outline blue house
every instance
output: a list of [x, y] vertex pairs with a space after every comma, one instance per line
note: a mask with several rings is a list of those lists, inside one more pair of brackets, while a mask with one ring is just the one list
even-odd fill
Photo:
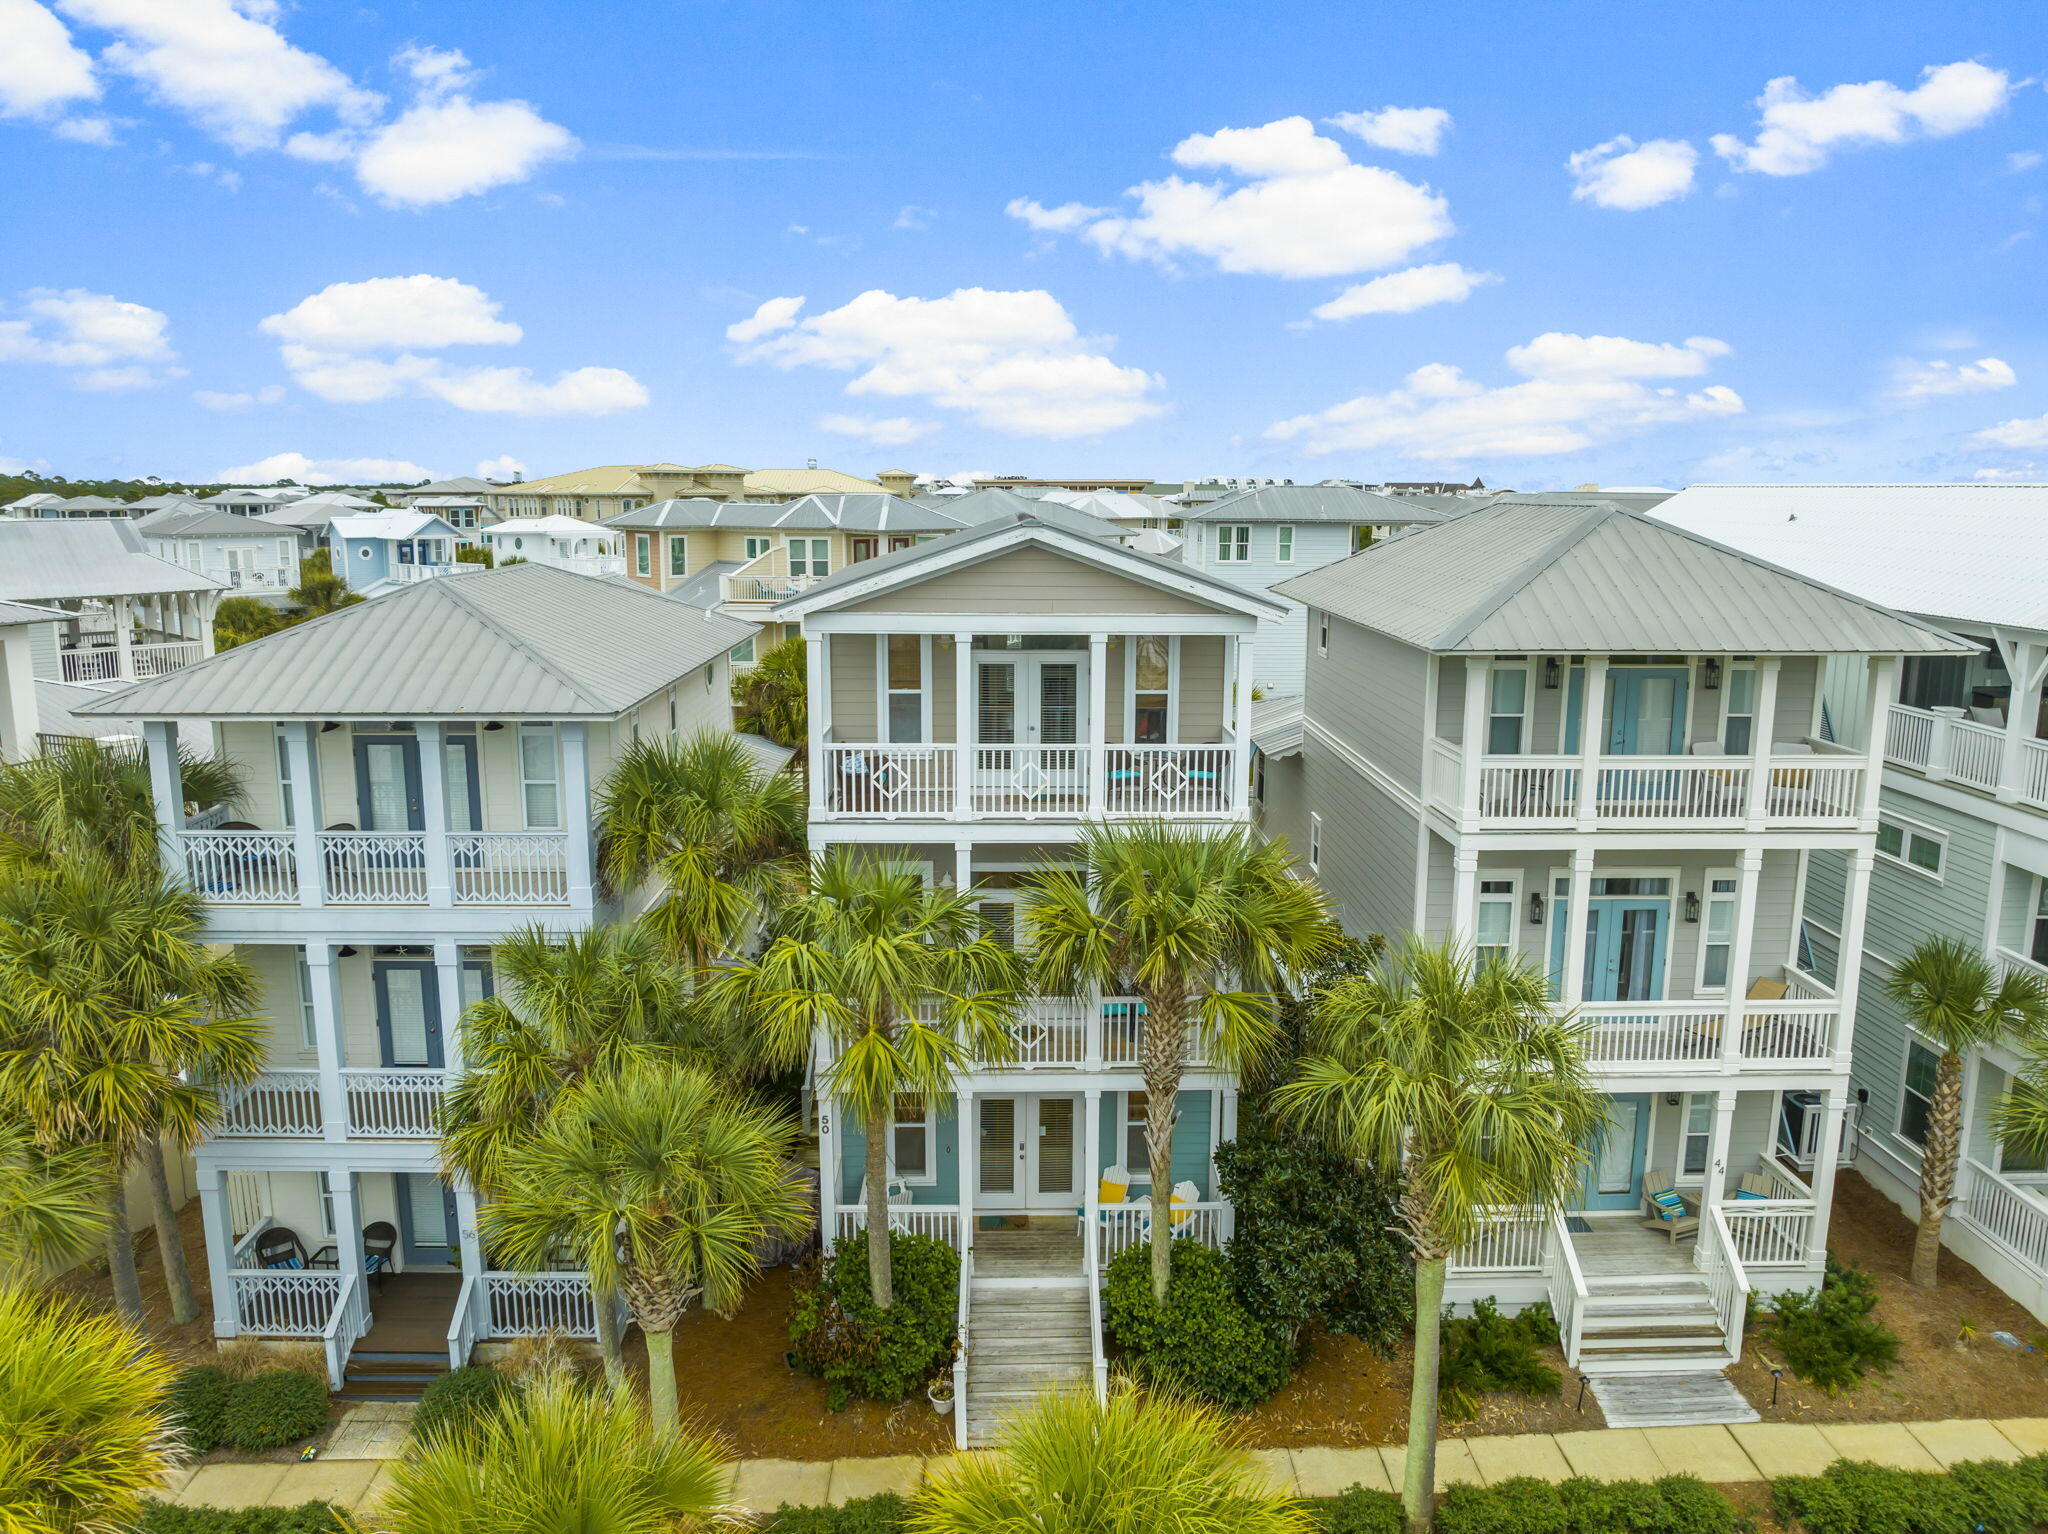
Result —
[[439, 576], [481, 570], [482, 565], [457, 563], [456, 548], [472, 539], [436, 515], [412, 510], [381, 510], [333, 518], [329, 525], [329, 545], [333, 552], [334, 570], [352, 590], [370, 595]]

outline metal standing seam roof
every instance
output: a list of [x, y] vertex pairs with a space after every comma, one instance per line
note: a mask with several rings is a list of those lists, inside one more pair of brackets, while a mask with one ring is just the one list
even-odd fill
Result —
[[371, 719], [612, 718], [630, 709], [758, 632], [755, 625], [682, 604], [642, 587], [532, 562], [408, 586], [241, 646], [132, 688], [83, 711], [139, 718], [283, 719]]
[[126, 519], [0, 519], [0, 600], [56, 600], [72, 598], [171, 594], [223, 590], [225, 584], [147, 552], [134, 523]]
[[751, 530], [791, 532], [904, 533], [958, 531], [965, 523], [953, 514], [880, 491], [837, 494], [811, 494], [786, 503], [725, 502], [698, 497], [660, 502], [603, 519], [603, 525], [631, 530]]
[[8, 601], [0, 601], [0, 628], [47, 622], [68, 620], [72, 615], [62, 610]]
[[155, 512], [137, 520], [134, 525], [146, 537], [166, 538], [207, 537], [241, 537], [277, 539], [282, 530], [262, 517], [247, 517], [203, 507], [195, 507], [189, 510], [167, 509]]
[[[763, 469], [746, 472], [743, 483], [746, 492], [776, 494], [884, 493], [878, 481], [830, 469]], [[730, 472], [731, 466], [712, 466], [723, 467]]]
[[1942, 630], [1646, 516], [1591, 499], [1528, 505], [1493, 504], [1277, 584], [1274, 591], [1423, 649], [1447, 653], [1541, 653], [1944, 654], [1975, 650]]
[[993, 522], [1011, 522], [1026, 517], [1086, 537], [1107, 540], [1127, 539], [1142, 530], [1123, 525], [1067, 503], [1026, 496], [1002, 488], [987, 488], [944, 501], [946, 512], [968, 526], [978, 526]]
[[1184, 512], [1187, 521], [1298, 523], [1322, 522], [1355, 525], [1388, 525], [1437, 522], [1444, 518], [1440, 510], [1400, 497], [1339, 485], [1287, 485], [1250, 488]]
[[1266, 757], [1279, 758], [1297, 754], [1301, 749], [1305, 735], [1304, 714], [1304, 699], [1300, 694], [1253, 700], [1251, 711], [1251, 732], [1254, 745]]
[[[1173, 585], [1184, 580], [1207, 588], [1223, 599], [1221, 604], [1242, 611], [1247, 601], [1278, 615], [1287, 609], [1264, 593], [1239, 586], [1172, 559], [1138, 553], [1112, 540], [1076, 533], [1034, 513], [1023, 513], [1001, 520], [993, 520], [948, 537], [881, 554], [875, 558], [844, 566], [769, 608], [769, 617], [788, 622], [793, 616], [787, 610], [801, 604], [808, 606], [820, 596], [880, 575], [895, 575], [934, 560], [954, 561], [964, 551], [1024, 528], [1032, 530], [1032, 539], [1070, 557], [1094, 559], [1108, 569], [1140, 581]], [[876, 591], [857, 598], [864, 601], [882, 593]], [[1066, 538], [1079, 538], [1080, 548], [1066, 542]], [[984, 558], [1008, 551], [992, 549]]]
[[1902, 611], [1963, 623], [1992, 623], [2048, 632], [2048, 483], [1949, 483], [1945, 484], [1724, 484], [1690, 486], [1657, 507], [1655, 517]]
[[412, 537], [436, 527], [459, 536], [459, 530], [433, 513], [399, 509], [381, 509], [376, 511], [340, 515], [333, 518], [330, 524], [333, 535], [346, 539], [395, 539]]

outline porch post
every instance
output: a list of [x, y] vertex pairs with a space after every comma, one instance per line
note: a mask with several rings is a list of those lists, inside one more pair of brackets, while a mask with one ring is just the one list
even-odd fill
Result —
[[462, 974], [460, 945], [452, 939], [434, 942], [434, 959], [445, 1067], [451, 1081], [463, 1068], [459, 1023], [462, 1007]]
[[[366, 1279], [365, 1260], [357, 1193], [357, 1173], [352, 1169], [339, 1172], [329, 1169], [328, 1174], [336, 1229], [334, 1233], [339, 1271], [347, 1278], [354, 1278], [359, 1294]], [[368, 1302], [366, 1296], [362, 1303], [367, 1310]]]
[[126, 596], [116, 596], [113, 600], [115, 634], [117, 650], [118, 675], [124, 680], [136, 680], [133, 658], [132, 614], [131, 599]]
[[825, 813], [826, 801], [824, 778], [824, 743], [831, 726], [826, 638], [819, 634], [805, 634], [807, 710], [807, 761], [811, 816], [818, 819]]
[[2021, 800], [2020, 778], [2023, 742], [2033, 739], [2039, 712], [2039, 698], [2044, 677], [2048, 677], [2048, 647], [2029, 641], [2011, 641], [2001, 638], [1997, 642], [2011, 678], [2012, 691], [2008, 700], [1996, 797], [2000, 802], [2011, 803]]
[[1107, 645], [1109, 636], [1105, 633], [1090, 633], [1088, 637], [1089, 653], [1088, 667], [1089, 709], [1088, 730], [1083, 758], [1087, 784], [1087, 815], [1100, 819], [1105, 813], [1108, 763], [1106, 745], [1108, 690]]
[[1752, 832], [1762, 830], [1768, 811], [1768, 794], [1781, 663], [1779, 657], [1760, 658], [1758, 669], [1758, 693], [1752, 727], [1750, 774], [1745, 809], [1746, 828]]
[[1845, 1071], [1850, 1062], [1850, 1046], [1863, 966], [1863, 948], [1870, 880], [1875, 851], [1867, 845], [1851, 853], [1844, 897], [1835, 990], [1838, 1013], [1835, 1025], [1834, 1064]]
[[1465, 660], [1465, 688], [1462, 724], [1461, 789], [1455, 818], [1462, 824], [1477, 819], [1480, 809], [1480, 791], [1490, 688], [1491, 662], [1468, 656]]
[[956, 890], [965, 891], [973, 884], [972, 867], [972, 842], [960, 841], [953, 844], [953, 850], [955, 862], [954, 877], [954, 886]]
[[818, 1126], [821, 1253], [829, 1255], [837, 1238], [837, 1219], [841, 1182], [839, 1141], [835, 1101], [823, 1084], [821, 1070], [818, 1075], [821, 1082], [817, 1097]]
[[343, 1044], [338, 986], [339, 978], [331, 946], [323, 942], [305, 944], [319, 1083], [319, 1096], [324, 1137], [330, 1141], [342, 1141], [348, 1137], [348, 1114], [343, 1075]]
[[321, 796], [318, 778], [318, 723], [306, 723], [284, 725], [284, 743], [291, 776], [291, 812], [299, 902], [302, 907], [318, 907], [324, 901], [324, 860], [321, 853]]
[[1828, 1233], [1839, 1155], [1840, 1143], [1847, 1102], [1846, 1082], [1838, 1082], [1825, 1089], [1819, 1142], [1816, 1146], [1811, 1184], [1815, 1203], [1815, 1213], [1810, 1227], [1808, 1264], [1817, 1270], [1825, 1265]]
[[570, 907], [588, 910], [593, 904], [594, 859], [587, 726], [583, 721], [566, 721], [560, 726], [563, 757], [562, 780], [567, 849]]
[[1732, 1122], [1738, 1099], [1737, 1091], [1730, 1088], [1717, 1091], [1715, 1101], [1715, 1114], [1710, 1136], [1709, 1154], [1704, 1176], [1701, 1198], [1702, 1215], [1722, 1202], [1726, 1189]]
[[444, 729], [439, 721], [420, 721], [415, 724], [420, 769], [427, 905], [444, 910], [452, 906], [452, 865], [445, 780]]
[[1592, 830], [1596, 821], [1598, 809], [1598, 780], [1606, 720], [1605, 695], [1608, 657], [1587, 655], [1583, 671], [1580, 708], [1579, 774], [1577, 805], [1578, 828], [1582, 831]]
[[1897, 698], [1900, 661], [1897, 656], [1884, 656], [1874, 661], [1868, 683], [1867, 704], [1868, 719], [1863, 793], [1859, 813], [1859, 829], [1866, 834], [1875, 833], [1888, 738], [1890, 704]]
[[1083, 1048], [1084, 1052], [1083, 1069], [1092, 1072], [1098, 1072], [1103, 1068], [1104, 1040], [1106, 1021], [1104, 998], [1100, 990], [1092, 986], [1084, 993], [1083, 1004], [1088, 1009], [1084, 1025]]
[[[1736, 908], [1729, 946], [1726, 1006], [1719, 1052], [1722, 1068], [1732, 1072], [1742, 1059], [1747, 995], [1750, 984], [1755, 919], [1763, 857], [1761, 848], [1745, 848], [1738, 856]], [[1708, 906], [1711, 910], [1711, 890], [1707, 891]]]
[[973, 1088], [960, 1089], [957, 1098], [960, 1116], [957, 1133], [961, 1219], [961, 1248], [963, 1255], [972, 1251], [974, 1243], [973, 1199], [978, 1187], [979, 1152], [976, 1097]]
[[1570, 855], [1570, 872], [1565, 943], [1559, 984], [1560, 1000], [1567, 1009], [1576, 1007], [1584, 1001], [1585, 950], [1589, 916], [1590, 888], [1595, 855], [1592, 847], [1575, 848]]
[[[1102, 1164], [1100, 1110], [1102, 1091], [1098, 1088], [1090, 1088], [1085, 1092], [1084, 1161], [1086, 1175], [1083, 1241], [1099, 1248], [1101, 1174], [1104, 1169]], [[1084, 1247], [1084, 1272], [1089, 1248]]]
[[457, 1239], [461, 1271], [465, 1276], [480, 1275], [486, 1270], [478, 1229], [478, 1201], [474, 1188], [464, 1178], [453, 1178], [451, 1182], [456, 1206], [457, 1224]]
[[1256, 650], [1256, 631], [1237, 637], [1233, 649], [1236, 690], [1234, 735], [1235, 757], [1232, 766], [1232, 790], [1228, 807], [1234, 811], [1246, 808], [1251, 768], [1253, 667]]
[[232, 1273], [234, 1267], [232, 1226], [227, 1188], [228, 1170], [214, 1166], [201, 1166], [197, 1174], [198, 1189], [212, 1303], [214, 1336], [218, 1339], [231, 1339], [239, 1334], [238, 1304]]
[[1451, 932], [1454, 943], [1461, 952], [1470, 948], [1476, 940], [1476, 898], [1479, 855], [1476, 851], [1468, 851], [1461, 844], [1454, 853], [1454, 882], [1452, 899]]
[[955, 633], [955, 677], [954, 818], [963, 820], [971, 818], [975, 753], [973, 749], [975, 712], [974, 703], [973, 637], [971, 633]]
[[220, 599], [217, 593], [193, 593], [192, 600], [197, 638], [202, 647], [202, 658], [216, 653], [213, 621]]
[[183, 881], [186, 865], [182, 836], [185, 826], [185, 818], [180, 763], [179, 726], [171, 721], [145, 721], [143, 727], [154, 804], [164, 865], [173, 876]]

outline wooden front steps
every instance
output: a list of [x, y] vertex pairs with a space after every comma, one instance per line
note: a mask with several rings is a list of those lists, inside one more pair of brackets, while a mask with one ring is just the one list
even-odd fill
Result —
[[1004, 1418], [1050, 1387], [1089, 1385], [1093, 1374], [1086, 1289], [1079, 1234], [1069, 1224], [1063, 1229], [1016, 1229], [976, 1233], [973, 1280], [970, 1295], [966, 1414], [967, 1440], [971, 1448], [992, 1443]]

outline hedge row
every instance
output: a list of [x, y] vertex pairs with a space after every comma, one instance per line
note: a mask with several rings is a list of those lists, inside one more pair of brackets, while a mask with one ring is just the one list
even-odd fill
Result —
[[325, 1380], [303, 1371], [288, 1369], [267, 1371], [239, 1381], [220, 1368], [208, 1365], [180, 1369], [170, 1389], [171, 1422], [187, 1452], [196, 1455], [224, 1446], [247, 1452], [264, 1452], [321, 1433], [329, 1422], [329, 1398]]
[[159, 1502], [146, 1503], [140, 1522], [135, 1526], [136, 1534], [346, 1534], [352, 1526], [332, 1504], [316, 1501], [293, 1507], [269, 1507], [234, 1509], [175, 1505]]

